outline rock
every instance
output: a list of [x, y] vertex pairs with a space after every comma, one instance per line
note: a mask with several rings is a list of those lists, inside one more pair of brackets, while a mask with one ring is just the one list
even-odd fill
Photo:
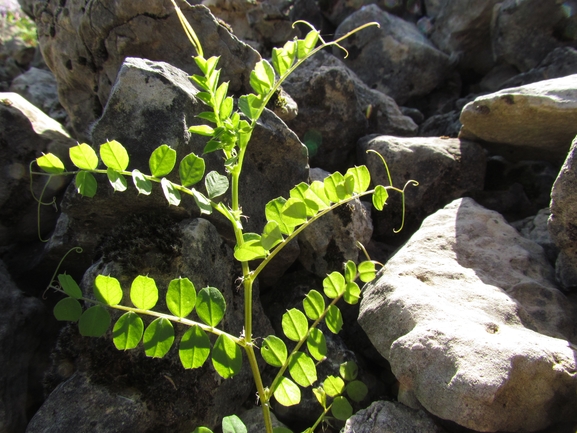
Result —
[[464, 198], [455, 201], [425, 220], [419, 230], [386, 265], [376, 280], [365, 287], [360, 309], [359, 322], [379, 352], [388, 360], [400, 384], [399, 401], [413, 408], [423, 407], [432, 414], [476, 431], [536, 431], [561, 421], [576, 422], [576, 352], [567, 340], [573, 338], [575, 317], [569, 310], [575, 306], [554, 286], [553, 271], [540, 246], [522, 237], [498, 214], [483, 208], [470, 199]]
[[[404, 184], [411, 179], [419, 182], [419, 186], [406, 188], [405, 228], [401, 236], [417, 228], [424, 218], [441, 208], [451, 201], [471, 191], [482, 190], [485, 170], [485, 157], [482, 148], [476, 143], [454, 139], [416, 137], [412, 138], [403, 138], [388, 136], [367, 136], [359, 141], [357, 150], [360, 163], [368, 166], [373, 184], [389, 185], [386, 171], [380, 158], [374, 154], [367, 154], [368, 149], [374, 150], [383, 156], [391, 172], [393, 185], [398, 188], [403, 188]], [[403, 207], [399, 193], [391, 191], [387, 206], [383, 212], [372, 214], [375, 227], [375, 235], [382, 237], [392, 237], [394, 229], [399, 229], [401, 225]]]
[[62, 123], [66, 121], [67, 115], [63, 108], [59, 102], [58, 98], [56, 81], [53, 74], [49, 71], [32, 67], [27, 71], [14, 79], [10, 87], [9, 91], [19, 94], [52, 118]]
[[[30, 183], [29, 164], [43, 153], [52, 152], [64, 160], [68, 160], [68, 148], [76, 144], [62, 126], [16, 93], [0, 93], [0, 245], [4, 246], [18, 241], [29, 242], [38, 239], [39, 234], [45, 237], [53, 228], [58, 214], [54, 210], [52, 206], [41, 206], [40, 220], [38, 218], [38, 204], [30, 192]], [[42, 198], [43, 203], [50, 203], [52, 197], [62, 193], [68, 182], [67, 177], [55, 177], [50, 179]], [[33, 186], [34, 196], [40, 198], [47, 179], [43, 176], [35, 176]], [[41, 171], [35, 164], [32, 170]]]
[[[334, 271], [342, 271], [343, 263], [349, 260], [358, 263], [362, 256], [362, 252], [357, 245], [358, 242], [366, 246], [371, 239], [373, 228], [369, 206], [362, 203], [358, 198], [337, 208], [314, 223], [300, 233], [298, 239], [300, 250], [299, 261], [305, 269], [322, 278]], [[330, 173], [324, 172], [320, 173], [316, 172], [315, 176], [311, 175], [311, 180], [323, 181]]]
[[384, 401], [375, 401], [368, 408], [361, 410], [348, 419], [342, 433], [379, 433], [383, 432], [406, 433], [411, 433], [415, 432], [424, 433], [444, 433], [445, 431], [441, 427], [437, 426], [431, 418], [426, 412], [409, 408], [398, 402]]
[[374, 5], [389, 13], [397, 15], [407, 19], [407, 21], [415, 21], [415, 17], [421, 16], [421, 9], [420, 2], [415, 2], [403, 0], [362, 0], [353, 2], [345, 0], [338, 0], [333, 2], [320, 2], [321, 10], [330, 23], [336, 27], [340, 25], [349, 15], [369, 5]]
[[554, 265], [559, 252], [550, 235], [547, 227], [549, 218], [551, 214], [549, 207], [542, 209], [534, 216], [510, 224], [517, 229], [522, 236], [533, 241], [542, 247], [550, 263]]
[[[357, 33], [340, 44], [349, 51], [349, 55], [344, 61], [370, 88], [378, 90], [394, 98], [398, 104], [403, 104], [409, 99], [426, 95], [443, 82], [450, 72], [451, 68], [449, 57], [437, 49], [418, 29], [415, 25], [379, 9], [376, 5], [369, 5], [349, 16], [337, 29], [335, 38], [342, 36], [356, 27], [373, 21], [380, 23], [380, 28], [372, 27]], [[334, 48], [335, 55], [343, 55], [341, 50]]]
[[562, 287], [566, 289], [572, 289], [577, 288], [577, 201], [575, 197], [575, 191], [577, 191], [577, 138], [572, 144], [570, 151], [553, 186], [550, 206], [551, 214], [548, 224], [548, 229], [554, 243], [560, 249], [556, 264], [556, 277]]
[[[261, 407], [255, 407], [243, 413], [239, 416], [247, 428], [247, 433], [265, 433], [264, 419]], [[273, 428], [287, 428], [287, 426], [282, 423], [276, 418], [275, 414], [271, 412], [271, 419]]]
[[494, 65], [491, 43], [490, 27], [493, 8], [501, 0], [469, 0], [467, 1], [446, 1], [441, 3], [435, 13], [434, 24], [430, 39], [437, 47], [447, 54], [458, 59], [458, 65], [463, 71], [471, 70], [479, 74], [487, 73]]
[[577, 74], [561, 78], [548, 80], [515, 88], [505, 89], [491, 94], [478, 97], [464, 107], [460, 119], [463, 126], [460, 137], [490, 143], [489, 149], [512, 159], [530, 159], [559, 161], [565, 158], [572, 139], [577, 133], [577, 126], [574, 121], [577, 110]]
[[[100, 117], [107, 102], [117, 75], [126, 57], [139, 57], [157, 61], [164, 61], [191, 74], [199, 72], [191, 56], [196, 54], [184, 32], [170, 0], [156, 1], [106, 0], [86, 6], [84, 0], [70, 0], [63, 7], [58, 0], [51, 0], [44, 2], [37, 2], [34, 11], [38, 29], [39, 45], [48, 66], [57, 78], [60, 101], [68, 113], [75, 131], [81, 141], [88, 141], [88, 131], [93, 122]], [[229, 90], [234, 93], [249, 91], [249, 75], [254, 65], [260, 58], [258, 53], [235, 37], [202, 5], [188, 7], [182, 3], [181, 8], [197, 34], [203, 46], [205, 58], [220, 54], [221, 80], [230, 82]]]
[[386, 134], [406, 136], [416, 134], [417, 127], [411, 119], [403, 115], [393, 99], [376, 90], [372, 90], [337, 58], [325, 52], [320, 52], [296, 70], [284, 83], [283, 87], [295, 100], [299, 107], [299, 115], [293, 120], [286, 123], [295, 132], [308, 147], [312, 165], [331, 171], [346, 170], [354, 159], [355, 145], [359, 138], [372, 132]]
[[560, 2], [556, 0], [506, 0], [497, 4], [494, 11], [491, 31], [492, 37], [493, 52], [497, 60], [503, 60], [516, 67], [523, 73], [537, 66], [554, 48], [566, 46], [577, 47], [576, 16], [571, 13], [572, 4]]
[[461, 113], [455, 110], [448, 113], [435, 115], [430, 117], [419, 126], [418, 136], [431, 137], [444, 137], [457, 138], [459, 134], [462, 125], [459, 119]]
[[0, 431], [8, 433], [23, 432], [30, 418], [43, 401], [42, 388], [42, 380], [44, 372], [48, 365], [48, 357], [46, 348], [53, 340], [49, 331], [53, 331], [54, 325], [43, 302], [22, 292], [14, 283], [3, 262], [0, 261], [0, 367], [2, 371], [2, 392], [0, 396]]
[[[58, 365], [69, 363], [78, 374], [86, 376], [86, 394], [97, 396], [103, 392], [106, 403], [124, 396], [136, 401], [135, 411], [144, 411], [142, 417], [148, 420], [145, 431], [191, 431], [196, 427], [202, 425], [212, 428], [220, 424], [222, 417], [238, 412], [247, 399], [252, 400], [253, 381], [249, 366], [245, 356], [242, 370], [231, 379], [223, 380], [215, 371], [210, 360], [200, 369], [185, 370], [179, 361], [178, 340], [189, 327], [175, 325], [176, 342], [164, 359], [152, 359], [145, 356], [142, 345], [131, 351], [117, 351], [111, 340], [111, 332], [100, 338], [85, 338], [78, 335], [76, 324], [72, 324], [61, 335], [54, 356], [55, 368], [48, 382], [54, 386], [58, 381]], [[128, 290], [134, 277], [139, 274], [154, 278], [159, 289], [159, 302], [154, 311], [168, 312], [165, 302], [166, 288], [171, 280], [180, 276], [189, 278], [197, 290], [209, 286], [218, 288], [224, 295], [227, 307], [223, 321], [217, 326], [235, 336], [242, 335], [244, 323], [244, 299], [237, 286], [239, 271], [235, 264], [231, 249], [227, 247], [212, 224], [204, 219], [185, 220], [179, 223], [170, 222], [161, 214], [149, 214], [134, 217], [112, 231], [101, 249], [102, 257], [84, 275], [81, 285], [86, 297], [91, 297], [94, 279], [99, 274], [111, 275], [118, 279], [125, 291], [124, 299], [128, 303]], [[63, 424], [72, 414], [81, 413], [85, 401], [70, 393], [72, 378], [62, 387], [69, 392], [62, 398], [58, 388], [48, 396], [45, 406], [50, 408], [60, 401], [61, 414], [59, 418]], [[253, 315], [254, 337], [259, 339], [273, 332], [261, 306], [256, 285], [253, 294]], [[50, 411], [41, 410], [43, 418], [35, 422], [39, 432], [51, 426], [53, 418]], [[106, 413], [112, 419], [120, 419], [127, 406], [106, 406]], [[56, 431], [68, 431], [62, 423]], [[114, 311], [113, 322], [121, 313]], [[150, 317], [144, 317], [145, 324], [150, 322]]]

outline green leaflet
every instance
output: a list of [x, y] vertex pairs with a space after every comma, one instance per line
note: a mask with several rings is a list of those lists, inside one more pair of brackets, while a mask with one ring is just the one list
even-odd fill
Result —
[[305, 337], [307, 333], [308, 329], [308, 322], [306, 317], [299, 309], [293, 308], [285, 313], [282, 317], [282, 326], [284, 334], [292, 341], [299, 341]]
[[94, 292], [96, 299], [108, 305], [117, 305], [121, 302], [123, 294], [119, 281], [113, 277], [102, 275], [98, 275], [94, 282]]
[[326, 393], [323, 388], [324, 387], [320, 386], [316, 388], [313, 388], [313, 393], [319, 403], [324, 408], [322, 409], [326, 409], [327, 405], [326, 404], [327, 400], [326, 399]]
[[313, 289], [306, 296], [303, 301], [303, 307], [306, 314], [309, 319], [314, 320], [318, 319], [324, 312], [325, 308], [325, 301], [322, 295], [317, 291]]
[[262, 101], [257, 95], [253, 94], [247, 94], [249, 95], [244, 95], [239, 98], [239, 104], [238, 102], [239, 107], [243, 114], [251, 120], [255, 120], [258, 115], [262, 106]]
[[44, 171], [51, 174], [58, 174], [63, 172], [65, 168], [61, 160], [55, 155], [51, 153], [48, 153], [36, 159], [37, 165]]
[[76, 174], [75, 183], [78, 193], [84, 196], [91, 198], [96, 194], [97, 188], [97, 182], [92, 173], [85, 171], [81, 171]]
[[124, 171], [128, 167], [129, 161], [129, 156], [126, 150], [119, 142], [113, 140], [100, 145], [100, 156], [104, 164], [109, 168], [115, 171], [119, 172]]
[[288, 70], [292, 65], [294, 61], [296, 52], [296, 43], [293, 41], [289, 41], [281, 48], [273, 48], [272, 55], [273, 67], [277, 72], [279, 76], [283, 76]]
[[58, 321], [71, 321], [73, 322], [78, 321], [82, 314], [82, 308], [78, 300], [74, 298], [70, 297], [66, 297], [58, 302], [55, 306], [53, 310], [53, 314]]
[[282, 367], [286, 360], [288, 355], [288, 352], [285, 343], [279, 338], [273, 335], [270, 335], [264, 339], [263, 343], [261, 347], [261, 355], [265, 361], [270, 365], [274, 367]]
[[260, 235], [253, 233], [246, 233], [243, 235], [244, 243], [241, 245], [237, 245], [235, 248], [234, 255], [236, 259], [242, 262], [247, 261], [264, 258], [266, 257], [267, 253], [261, 243], [261, 239]]
[[176, 151], [167, 145], [163, 144], [154, 150], [151, 155], [149, 159], [149, 166], [152, 176], [159, 178], [166, 176], [174, 169], [176, 163], [176, 159], [177, 155]]
[[199, 317], [206, 325], [214, 327], [218, 325], [224, 316], [226, 305], [225, 299], [220, 291], [213, 287], [207, 287], [200, 290], [197, 296], [196, 303], [196, 310]]
[[130, 299], [137, 309], [150, 310], [155, 306], [158, 300], [158, 289], [154, 280], [150, 277], [139, 275], [132, 282], [130, 293]]
[[166, 300], [167, 306], [172, 314], [183, 319], [191, 313], [195, 306], [196, 300], [196, 291], [192, 282], [187, 278], [180, 278], [176, 279], [173, 279], [169, 284], [166, 296]]
[[386, 189], [386, 188], [381, 185], [379, 185], [375, 188], [375, 192], [373, 193], [372, 200], [374, 206], [377, 210], [382, 211], [386, 202], [388, 198], [388, 193]]
[[71, 160], [75, 166], [82, 170], [86, 170], [91, 171], [96, 169], [98, 165], [98, 157], [96, 153], [92, 148], [92, 147], [85, 143], [69, 148], [69, 155]]
[[275, 246], [279, 244], [284, 239], [282, 234], [276, 221], [270, 221], [265, 225], [261, 239], [261, 244], [263, 248], [267, 251], [271, 250]]
[[124, 192], [127, 188], [127, 182], [125, 177], [121, 174], [111, 168], [107, 168], [107, 176], [111, 185], [115, 191]]
[[211, 214], [212, 212], [212, 208], [211, 201], [207, 198], [201, 193], [194, 189], [191, 189], [192, 194], [195, 201], [200, 210], [201, 214]]
[[178, 206], [181, 201], [181, 195], [179, 191], [173, 183], [166, 178], [162, 178], [160, 183], [165, 197], [170, 205]]
[[192, 133], [204, 136], [213, 136], [214, 132], [214, 128], [213, 128], [208, 125], [197, 125], [195, 126], [190, 126], [188, 130], [191, 134]]
[[317, 328], [312, 328], [307, 339], [307, 348], [310, 354], [314, 359], [318, 361], [322, 361], [326, 358], [327, 354], [327, 346], [325, 337], [321, 330]]
[[345, 263], [345, 272], [344, 277], [345, 275], [345, 280], [347, 283], [352, 282], [356, 279], [357, 269], [356, 265], [353, 261], [349, 260]]
[[107, 310], [99, 305], [91, 307], [84, 311], [79, 320], [79, 331], [82, 336], [100, 337], [106, 333], [109, 327], [111, 319]]
[[274, 84], [275, 80], [274, 72], [273, 68], [268, 61], [264, 59], [258, 62], [257, 62], [250, 76], [250, 82], [251, 86], [258, 95], [266, 95], [272, 88]]
[[132, 176], [133, 182], [139, 193], [146, 195], [150, 195], [152, 188], [152, 184], [139, 170], [135, 169], [132, 172]]
[[346, 286], [345, 279], [341, 273], [335, 271], [324, 278], [323, 283], [324, 293], [329, 299], [333, 299], [343, 294]]
[[227, 177], [222, 175], [215, 171], [211, 171], [205, 178], [205, 185], [209, 198], [212, 199], [220, 196], [224, 194], [228, 190], [229, 186], [229, 182]]
[[179, 174], [181, 181], [182, 186], [187, 187], [195, 184], [203, 178], [205, 170], [205, 163], [203, 159], [195, 155], [194, 153], [190, 153], [181, 160], [179, 167]]
[[288, 225], [284, 220], [283, 213], [282, 213], [284, 205], [287, 203], [287, 200], [282, 197], [277, 198], [267, 203], [265, 207], [265, 214], [267, 221], [274, 221], [277, 223], [278, 227], [282, 234], [289, 235], [294, 231], [294, 227]]
[[345, 421], [351, 417], [353, 413], [353, 408], [345, 397], [341, 396], [338, 396], [334, 398], [331, 408], [331, 412], [335, 418], [340, 420]]
[[359, 277], [364, 283], [369, 282], [376, 278], [376, 273], [375, 264], [370, 261], [363, 261], [358, 266]]
[[325, 322], [330, 331], [335, 334], [339, 333], [341, 329], [343, 324], [342, 315], [339, 309], [334, 305], [330, 305], [328, 309], [327, 313], [325, 317]]
[[303, 352], [294, 352], [289, 359], [289, 365], [288, 367], [290, 375], [295, 382], [303, 387], [312, 386], [317, 379], [317, 373], [314, 361], [307, 355]]
[[360, 298], [361, 291], [360, 288], [356, 282], [350, 282], [346, 284], [346, 286], [343, 298], [348, 304], [352, 305], [357, 304]]
[[198, 325], [194, 325], [183, 335], [179, 347], [179, 357], [184, 368], [189, 369], [202, 367], [210, 355], [210, 341], [206, 333]]
[[243, 422], [236, 415], [233, 415], [222, 418], [222, 433], [247, 433], [247, 428]]
[[113, 342], [118, 350], [126, 350], [135, 348], [142, 338], [144, 330], [144, 324], [141, 318], [136, 314], [132, 312], [127, 312], [120, 317], [113, 328]]
[[315, 30], [311, 30], [304, 39], [297, 41], [297, 55], [299, 59], [305, 58], [315, 47], [319, 37], [319, 32]]
[[346, 173], [344, 177], [351, 176], [354, 180], [353, 193], [360, 194], [364, 192], [369, 188], [371, 179], [369, 170], [365, 165], [357, 167], [349, 168]]
[[168, 353], [174, 341], [174, 331], [172, 323], [168, 320], [164, 318], [157, 318], [149, 325], [144, 333], [143, 342], [144, 349], [147, 356], [155, 358], [162, 358]]
[[368, 389], [366, 385], [360, 381], [356, 380], [347, 384], [345, 390], [350, 399], [356, 402], [360, 402], [366, 397], [368, 393]]
[[212, 356], [212, 362], [215, 369], [219, 375], [225, 379], [229, 378], [239, 373], [242, 367], [242, 352], [240, 348], [230, 337], [225, 334], [220, 334], [213, 347]]
[[57, 277], [60, 285], [66, 294], [74, 298], [79, 299], [82, 297], [82, 292], [78, 285], [75, 281], [70, 275], [66, 274], [61, 274]]
[[339, 373], [342, 378], [347, 381], [350, 381], [355, 380], [358, 374], [358, 367], [357, 365], [353, 360], [342, 363], [339, 368]]
[[281, 217], [283, 222], [289, 227], [295, 227], [301, 225], [307, 221], [307, 207], [304, 201], [300, 199], [291, 197], [284, 204], [281, 211]]
[[277, 386], [273, 394], [278, 403], [286, 407], [295, 405], [300, 403], [301, 397], [301, 393], [299, 387], [293, 382], [289, 379], [285, 377], [281, 377]]
[[327, 395], [331, 397], [335, 397], [341, 394], [344, 390], [345, 384], [343, 380], [339, 377], [331, 375], [327, 377], [323, 383], [323, 388]]

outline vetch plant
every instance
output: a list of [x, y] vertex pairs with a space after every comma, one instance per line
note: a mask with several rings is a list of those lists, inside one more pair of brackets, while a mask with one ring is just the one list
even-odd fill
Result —
[[[281, 338], [272, 334], [257, 344], [253, 336], [253, 284], [261, 272], [280, 251], [303, 230], [330, 211], [355, 199], [370, 195], [375, 209], [382, 210], [391, 190], [404, 194], [405, 186], [417, 183], [411, 180], [401, 189], [389, 185], [369, 189], [371, 181], [368, 169], [364, 166], [350, 168], [344, 175], [336, 171], [322, 182], [300, 183], [290, 190], [288, 197], [279, 197], [269, 202], [264, 209], [267, 222], [261, 233], [247, 233], [243, 229], [239, 192], [244, 158], [254, 129], [267, 104], [279, 89], [282, 82], [302, 63], [321, 49], [333, 45], [374, 23], [365, 25], [332, 42], [325, 42], [314, 28], [303, 38], [287, 42], [284, 47], [273, 49], [272, 62], [260, 60], [249, 77], [254, 92], [240, 97], [237, 102], [228, 93], [228, 83], [219, 81], [218, 57], [204, 58], [201, 45], [193, 30], [175, 4], [185, 30], [198, 54], [194, 59], [202, 74], [191, 76], [192, 81], [202, 90], [196, 96], [209, 108], [197, 116], [209, 123], [190, 127], [190, 132], [209, 137], [203, 153], [222, 152], [227, 176], [212, 171], [205, 175], [205, 163], [201, 156], [191, 153], [177, 162], [177, 151], [164, 144], [152, 152], [149, 162], [150, 174], [128, 169], [130, 160], [127, 150], [114, 139], [101, 145], [98, 154], [89, 144], [79, 144], [69, 150], [70, 159], [77, 169], [68, 172], [59, 158], [50, 153], [37, 158], [36, 163], [48, 176], [74, 174], [77, 193], [92, 198], [98, 189], [95, 175], [106, 175], [115, 192], [126, 191], [130, 179], [140, 194], [149, 195], [157, 183], [170, 205], [178, 206], [185, 195], [192, 196], [202, 214], [220, 213], [230, 222], [236, 241], [233, 257], [241, 263], [244, 298], [244, 331], [242, 335], [233, 335], [218, 327], [226, 312], [226, 302], [221, 292], [215, 287], [198, 288], [186, 277], [174, 278], [167, 286], [165, 298], [169, 312], [154, 311], [160, 293], [154, 279], [144, 275], [136, 276], [130, 287], [130, 305], [122, 305], [123, 290], [118, 280], [111, 275], [98, 275], [94, 282], [94, 299], [86, 297], [70, 275], [60, 274], [49, 286], [66, 295], [53, 309], [57, 320], [77, 322], [81, 335], [99, 337], [107, 333], [111, 324], [110, 308], [124, 312], [112, 327], [113, 344], [120, 350], [135, 349], [141, 345], [148, 357], [163, 358], [175, 342], [174, 322], [189, 326], [178, 344], [178, 354], [183, 367], [189, 369], [202, 367], [209, 359], [216, 372], [226, 380], [241, 371], [244, 356], [249, 362], [262, 410], [267, 433], [273, 433], [270, 410], [272, 399], [285, 406], [300, 404], [302, 388], [311, 387], [322, 409], [318, 419], [307, 431], [312, 432], [328, 415], [344, 421], [354, 412], [349, 400], [360, 401], [367, 395], [367, 387], [357, 379], [357, 366], [350, 362], [342, 365], [338, 376], [329, 376], [319, 384], [316, 365], [327, 357], [326, 338], [318, 325], [325, 323], [330, 332], [337, 334], [344, 323], [337, 302], [342, 299], [349, 304], [357, 304], [362, 293], [358, 281], [365, 283], [376, 277], [375, 261], [367, 260], [357, 264], [351, 261], [345, 262], [343, 272], [332, 272], [323, 280], [323, 293], [312, 289], [303, 300], [302, 309], [292, 308], [282, 316], [282, 331], [292, 343], [289, 348]], [[257, 361], [257, 353], [278, 372], [270, 384], [265, 387]], [[223, 418], [223, 432], [247, 431], [237, 416]], [[176, 183], [166, 177], [177, 168], [180, 182]], [[216, 199], [230, 192], [230, 206]], [[142, 316], [153, 316], [153, 320], [146, 327]], [[202, 180], [207, 194], [195, 188]], [[212, 345], [208, 334], [217, 336]], [[198, 320], [189, 318], [194, 311]], [[201, 426], [198, 433], [209, 431]]]

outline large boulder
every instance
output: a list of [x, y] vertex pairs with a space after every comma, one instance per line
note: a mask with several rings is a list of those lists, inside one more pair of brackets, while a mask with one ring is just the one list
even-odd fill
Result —
[[[387, 136], [367, 136], [360, 140], [357, 147], [359, 162], [366, 165], [370, 171], [373, 184], [389, 185], [387, 173], [380, 157], [367, 150], [378, 152], [385, 160], [390, 170], [393, 185], [401, 189], [408, 180], [415, 180], [420, 184], [416, 187], [410, 186], [406, 189], [405, 210], [405, 221], [406, 229], [400, 234], [410, 233], [418, 227], [425, 217], [440, 209], [448, 203], [466, 194], [483, 188], [486, 162], [483, 149], [476, 143], [447, 138], [420, 137], [406, 138]], [[382, 237], [393, 237], [393, 230], [401, 228], [403, 205], [399, 194], [392, 190], [385, 210], [374, 214], [375, 234]]]
[[477, 431], [536, 431], [559, 422], [576, 420], [575, 406], [577, 402], [576, 351], [568, 340], [575, 337], [572, 304], [555, 286], [552, 269], [540, 246], [520, 236], [501, 216], [478, 205], [472, 199], [464, 198], [455, 201], [425, 220], [419, 230], [389, 261], [376, 280], [365, 287], [360, 309], [359, 322], [379, 352], [390, 362], [393, 372], [399, 381], [399, 401], [413, 408], [423, 407], [434, 415]]
[[[377, 5], [368, 5], [349, 16], [336, 30], [335, 38], [342, 36], [357, 27], [372, 22], [378, 22], [380, 29], [373, 26], [355, 34], [340, 44], [350, 53], [343, 61], [350, 68], [371, 88], [378, 90], [394, 98], [398, 104], [403, 104], [410, 99], [426, 95], [445, 81], [452, 67], [449, 56], [438, 50], [419, 30], [415, 24], [403, 20], [382, 10]], [[343, 51], [335, 46], [334, 51], [335, 55], [344, 56]]]
[[564, 289], [577, 289], [577, 199], [576, 195], [577, 189], [577, 138], [572, 144], [569, 154], [561, 169], [552, 189], [550, 206], [551, 214], [548, 223], [548, 229], [553, 241], [560, 251], [556, 264], [556, 278]]
[[560, 78], [547, 80], [519, 87], [506, 89], [490, 94], [478, 97], [463, 108], [460, 119], [463, 126], [459, 137], [488, 143], [488, 147], [493, 151], [515, 159], [539, 159], [560, 162], [564, 160], [573, 138], [577, 133], [577, 125], [574, 120], [577, 113], [577, 74]]
[[355, 146], [358, 139], [370, 133], [410, 136], [416, 134], [417, 126], [409, 117], [403, 115], [395, 102], [391, 97], [370, 88], [353, 72], [334, 56], [326, 52], [319, 52], [296, 70], [283, 84], [283, 88], [294, 98], [298, 105], [298, 115], [293, 120], [287, 121], [287, 125], [295, 132], [308, 147], [312, 165], [329, 171], [344, 170], [352, 165], [355, 159]]
[[552, 51], [557, 47], [568, 46], [577, 47], [576, 15], [570, 11], [575, 6], [571, 3], [554, 0], [505, 0], [497, 4], [494, 11], [491, 31], [493, 50], [496, 60], [506, 62], [518, 68], [521, 72], [525, 72], [535, 67]]
[[[196, 55], [181, 25], [170, 0], [145, 0], [135, 2], [131, 0], [100, 0], [87, 3], [81, 0], [70, 0], [64, 4], [58, 0], [35, 2], [34, 12], [38, 29], [39, 44], [46, 63], [57, 79], [60, 101], [70, 116], [71, 122], [80, 141], [87, 141], [89, 128], [101, 115], [110, 95], [113, 84], [125, 58], [131, 56], [166, 62], [189, 73], [200, 73], [191, 56]], [[201, 5], [188, 7], [184, 2], [180, 7], [195, 30], [203, 46], [205, 57], [220, 56], [220, 64], [223, 69], [221, 77], [224, 81], [230, 81], [230, 92], [243, 92], [249, 90], [249, 75], [254, 65], [260, 58], [257, 52], [233, 36], [225, 26], [219, 23], [206, 7]]]

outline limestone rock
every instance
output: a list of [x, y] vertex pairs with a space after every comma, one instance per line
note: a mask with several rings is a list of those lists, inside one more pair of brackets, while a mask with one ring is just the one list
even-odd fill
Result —
[[[379, 9], [377, 5], [368, 5], [348, 17], [337, 29], [335, 37], [342, 36], [356, 27], [373, 21], [380, 23], [380, 28], [372, 27], [365, 29], [342, 42], [342, 46], [348, 50], [349, 56], [342, 61], [350, 68], [371, 88], [378, 90], [394, 98], [398, 104], [403, 104], [409, 99], [426, 95], [445, 80], [451, 69], [449, 57], [437, 49], [418, 29], [415, 25]], [[335, 55], [343, 56], [342, 51], [335, 47]]]
[[359, 138], [370, 133], [377, 133], [406, 136], [415, 135], [417, 127], [411, 119], [403, 115], [393, 99], [376, 90], [371, 89], [353, 72], [349, 69], [337, 58], [325, 52], [320, 52], [296, 70], [284, 83], [283, 87], [297, 102], [300, 114], [293, 120], [286, 123], [295, 132], [308, 147], [312, 165], [329, 171], [346, 170], [354, 159], [355, 145]]
[[565, 46], [577, 47], [577, 34], [575, 28], [577, 17], [571, 13], [572, 4], [553, 0], [506, 0], [497, 4], [493, 16], [491, 33], [493, 40], [493, 50], [495, 57], [517, 67], [521, 72], [525, 72], [535, 67], [555, 48]]
[[[28, 242], [38, 239], [38, 205], [30, 192], [30, 182], [29, 163], [44, 153], [52, 152], [64, 161], [68, 160], [68, 148], [76, 144], [63, 127], [17, 93], [0, 93], [0, 245], [6, 245], [18, 241]], [[40, 217], [40, 232], [44, 237], [54, 226], [57, 214], [52, 207], [42, 206]], [[62, 193], [68, 182], [66, 177], [56, 177], [51, 179], [42, 199], [47, 204], [53, 197]], [[45, 176], [35, 176], [33, 190], [36, 197], [40, 197], [46, 181]], [[35, 164], [32, 169], [41, 171]]]
[[577, 138], [572, 144], [570, 151], [553, 186], [550, 205], [551, 213], [548, 224], [549, 232], [555, 244], [560, 250], [556, 265], [556, 278], [564, 289], [577, 288], [577, 200], [575, 194], [577, 190]]
[[570, 301], [555, 287], [552, 269], [540, 246], [522, 237], [495, 212], [486, 210], [470, 199], [464, 198], [455, 201], [425, 220], [419, 230], [386, 265], [376, 280], [365, 287], [360, 309], [359, 322], [377, 349], [390, 363], [394, 374], [400, 382], [399, 401], [413, 408], [423, 407], [432, 414], [477, 431], [536, 431], [561, 421], [576, 421], [576, 352], [567, 340], [575, 337]]
[[[407, 181], [412, 180], [419, 182], [419, 186], [415, 187], [411, 186], [406, 189], [406, 205], [405, 220], [406, 228], [401, 232], [401, 236], [417, 228], [424, 218], [441, 208], [451, 201], [469, 192], [482, 189], [485, 175], [485, 157], [482, 148], [475, 143], [456, 139], [425, 137], [404, 138], [389, 136], [367, 136], [359, 141], [357, 150], [360, 163], [368, 166], [374, 186], [380, 184], [385, 186], [389, 184], [387, 174], [380, 158], [374, 154], [367, 154], [367, 150], [371, 149], [379, 153], [384, 157], [391, 172], [394, 187], [402, 188]], [[402, 218], [402, 203], [399, 195], [391, 190], [387, 205], [383, 212], [374, 212], [375, 235], [387, 237], [393, 236], [393, 229], [400, 229]]]
[[434, 423], [430, 416], [425, 411], [412, 409], [398, 402], [384, 401], [375, 401], [367, 408], [359, 411], [347, 420], [343, 433], [411, 433], [415, 432], [424, 433], [444, 433], [445, 431]]
[[554, 264], [557, 258], [559, 252], [558, 249], [554, 243], [548, 230], [548, 221], [551, 214], [549, 207], [542, 209], [535, 215], [511, 224], [514, 227], [518, 230], [520, 234], [536, 243], [542, 247], [550, 263]]
[[[40, 48], [48, 66], [54, 74], [58, 83], [60, 101], [70, 116], [72, 124], [80, 140], [87, 141], [89, 128], [95, 120], [99, 118], [107, 102], [117, 75], [126, 57], [139, 57], [157, 61], [164, 61], [191, 74], [199, 72], [192, 57], [195, 53], [181, 26], [170, 0], [144, 0], [136, 2], [129, 0], [105, 0], [86, 4], [85, 0], [68, 0], [65, 5], [57, 0], [35, 3], [34, 12], [37, 25]], [[221, 79], [230, 82], [230, 92], [249, 91], [249, 75], [253, 66], [260, 58], [257, 52], [233, 36], [225, 26], [220, 24], [205, 6], [200, 5], [188, 7], [182, 3], [181, 8], [197, 34], [203, 46], [205, 57], [221, 56], [220, 64], [223, 68]]]
[[498, 153], [505, 153], [517, 159], [539, 159], [561, 161], [565, 158], [573, 138], [577, 133], [577, 126], [574, 121], [577, 110], [577, 75], [571, 75], [566, 77], [543, 81], [515, 88], [505, 89], [488, 95], [480, 96], [464, 107], [460, 119], [463, 126], [460, 137], [491, 143], [490, 149]]

